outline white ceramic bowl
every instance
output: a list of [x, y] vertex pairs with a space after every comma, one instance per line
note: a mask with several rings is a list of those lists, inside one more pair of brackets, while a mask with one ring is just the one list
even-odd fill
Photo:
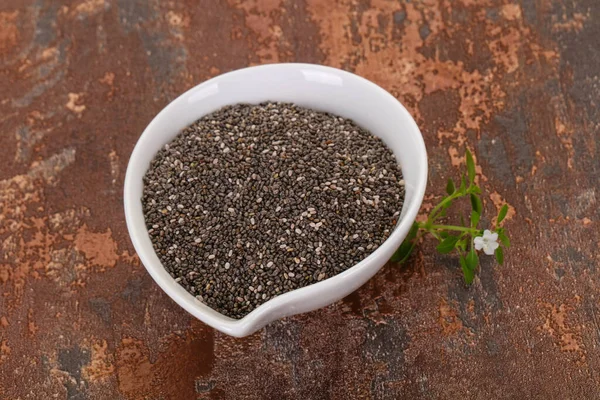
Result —
[[[126, 173], [124, 192], [124, 206], [129, 234], [142, 263], [159, 286], [178, 304], [201, 321], [227, 334], [238, 337], [249, 335], [272, 321], [282, 317], [310, 311], [330, 304], [348, 295], [369, 280], [388, 260], [404, 239], [420, 208], [427, 181], [427, 155], [421, 133], [410, 114], [393, 96], [372, 82], [348, 72], [328, 67], [306, 64], [272, 64], [238, 70], [215, 77], [191, 89], [174, 100], [155, 117], [143, 132], [132, 153]], [[238, 103], [260, 103], [268, 100], [292, 103], [349, 118], [379, 137], [391, 148], [401, 165], [406, 186], [405, 200], [398, 225], [387, 240], [369, 256], [348, 270], [321, 282], [280, 295], [263, 304], [242, 319], [236, 320], [223, 315], [203, 304], [176, 282], [163, 267], [154, 250], [145, 225], [141, 202], [144, 174], [157, 151], [176, 136], [180, 131], [201, 117], [226, 105]]]

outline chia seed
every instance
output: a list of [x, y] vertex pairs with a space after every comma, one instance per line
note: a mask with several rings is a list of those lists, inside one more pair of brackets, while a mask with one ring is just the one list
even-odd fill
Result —
[[239, 104], [225, 107], [196, 121], [157, 153], [145, 175], [142, 202], [146, 225], [156, 254], [173, 278], [200, 301], [217, 311], [233, 318], [242, 318], [261, 304], [283, 293], [327, 279], [357, 264], [386, 240], [396, 224], [404, 200], [404, 181], [395, 157], [382, 141], [348, 119], [286, 103], [267, 102], [257, 105]]

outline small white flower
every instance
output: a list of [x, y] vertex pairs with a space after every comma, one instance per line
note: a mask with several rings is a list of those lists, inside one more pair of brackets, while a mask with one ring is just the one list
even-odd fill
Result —
[[499, 246], [498, 239], [498, 233], [493, 233], [489, 230], [485, 230], [483, 236], [474, 238], [474, 244], [476, 250], [483, 250], [485, 254], [489, 255], [493, 255], [495, 251]]

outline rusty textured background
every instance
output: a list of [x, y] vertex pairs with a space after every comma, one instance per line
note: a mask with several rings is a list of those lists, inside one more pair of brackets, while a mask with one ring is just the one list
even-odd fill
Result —
[[[600, 4], [595, 0], [522, 0], [518, 2], [487, 0], [230, 0], [226, 1], [92, 0], [1, 0], [0, 5], [0, 393], [1, 399], [363, 399], [427, 398], [456, 399], [600, 399], [600, 215], [598, 211], [600, 122]], [[475, 152], [489, 216], [506, 201], [510, 206], [508, 225], [514, 245], [501, 268], [487, 258], [474, 287], [464, 288], [455, 258], [435, 255], [432, 242], [424, 242], [406, 269], [389, 265], [357, 292], [331, 307], [280, 321], [243, 340], [227, 337], [194, 320], [159, 290], [139, 262], [128, 239], [122, 208], [122, 185], [128, 157], [140, 133], [155, 114], [179, 93], [211, 76], [247, 65], [289, 61], [320, 63], [350, 70], [383, 86], [407, 105], [423, 130], [430, 157], [430, 183], [424, 211], [440, 196], [446, 178], [462, 169], [465, 145]]]

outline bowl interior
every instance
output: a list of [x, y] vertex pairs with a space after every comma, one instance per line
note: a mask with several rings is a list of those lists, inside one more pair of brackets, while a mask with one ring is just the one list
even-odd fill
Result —
[[[130, 158], [125, 184], [125, 209], [130, 234], [139, 255], [153, 277], [169, 295], [179, 302], [174, 296], [189, 296], [188, 302], [195, 299], [176, 283], [164, 269], [154, 251], [145, 226], [141, 205], [143, 185], [142, 179], [153, 157], [162, 146], [170, 141], [183, 129], [201, 117], [226, 105], [238, 103], [258, 103], [268, 101], [289, 102], [317, 110], [329, 112], [351, 119], [383, 140], [392, 151], [401, 165], [406, 186], [405, 200], [401, 216], [411, 210], [411, 223], [421, 203], [427, 177], [426, 155], [420, 131], [406, 109], [392, 96], [378, 86], [358, 76], [332, 68], [303, 64], [276, 64], [249, 68], [222, 75], [197, 86], [180, 96], [159, 113], [142, 134]], [[209, 318], [228, 318], [197, 302]], [[403, 224], [402, 217], [399, 226]]]

